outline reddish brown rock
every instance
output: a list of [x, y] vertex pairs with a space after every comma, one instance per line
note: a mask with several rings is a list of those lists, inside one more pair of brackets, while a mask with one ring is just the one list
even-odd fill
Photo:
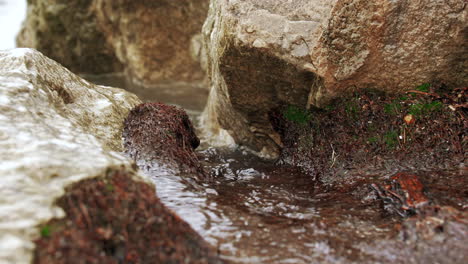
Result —
[[[324, 182], [345, 182], [354, 178], [346, 172], [356, 169], [363, 172], [359, 174], [393, 175], [396, 170], [441, 171], [449, 169], [463, 168], [468, 146], [465, 133], [467, 126], [466, 108], [461, 107], [466, 103], [465, 89], [448, 89], [431, 87], [435, 96], [416, 93], [401, 95], [390, 95], [373, 91], [364, 91], [337, 98], [323, 109], [315, 108], [307, 110], [296, 107], [283, 107], [271, 112], [270, 119], [284, 146], [280, 156], [279, 162], [301, 167], [307, 173]], [[402, 119], [408, 112], [414, 116], [415, 123], [408, 125]], [[461, 106], [454, 110], [450, 108], [455, 106]]]
[[159, 168], [165, 168], [172, 171], [204, 174], [194, 150], [201, 143], [196, 135], [192, 124], [184, 110], [176, 107], [167, 105], [160, 103], [143, 103], [131, 110], [125, 121], [123, 134], [125, 151], [142, 167], [146, 167], [154, 169]]
[[391, 177], [389, 184], [383, 186], [383, 187], [376, 184], [371, 185], [376, 192], [380, 199], [382, 199], [385, 205], [390, 211], [395, 212], [402, 216], [406, 216], [415, 213], [424, 206], [429, 204], [429, 200], [424, 193], [424, 187], [417, 175], [406, 173], [397, 173]]
[[164, 206], [156, 196], [154, 188], [148, 184], [136, 181], [125, 171], [109, 171], [106, 177], [95, 179], [90, 179], [74, 184], [66, 190], [66, 194], [56, 202], [66, 212], [66, 218], [62, 220], [54, 220], [42, 226], [42, 238], [36, 241], [35, 263], [51, 264], [56, 263], [201, 263], [225, 263], [217, 257], [216, 252], [185, 222]]

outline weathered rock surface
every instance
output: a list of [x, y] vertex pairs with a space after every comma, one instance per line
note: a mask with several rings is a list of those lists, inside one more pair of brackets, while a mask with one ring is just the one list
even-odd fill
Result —
[[71, 1], [57, 0], [51, 1], [39, 0], [29, 1], [28, 14], [24, 27], [18, 37], [18, 46], [35, 48], [66, 66], [74, 72], [87, 73], [96, 73], [115, 72], [124, 70], [133, 81], [145, 85], [149, 85], [163, 81], [198, 81], [203, 80], [205, 75], [202, 70], [198, 61], [201, 46], [199, 34], [208, 9], [208, 0], [187, 0], [175, 2], [168, 0], [160, 0], [156, 1], [146, 0], [131, 1], [127, 0], [99, 0]]
[[[328, 23], [312, 53], [312, 58], [317, 69], [316, 73], [324, 78], [325, 93], [337, 94], [348, 87], [355, 86], [359, 88], [376, 88], [389, 91], [398, 91], [411, 89], [423, 83], [441, 82], [452, 87], [466, 85], [468, 78], [467, 62], [468, 52], [466, 45], [468, 31], [466, 2], [461, 0], [388, 1], [340, 0], [335, 4]], [[315, 99], [320, 101], [320, 96]]]
[[[136, 96], [120, 89], [94, 85], [80, 78], [35, 50], [29, 49], [15, 49], [0, 52], [0, 150], [0, 263], [31, 263], [34, 251], [37, 263], [70, 263], [101, 260], [105, 263], [113, 263], [124, 260], [128, 262], [153, 256], [168, 262], [180, 260], [198, 263], [213, 263], [217, 261], [206, 244], [190, 227], [162, 205], [155, 195], [153, 185], [134, 171], [134, 163], [120, 152], [122, 148], [121, 138], [124, 119], [132, 108], [141, 102]], [[38, 248], [32, 241], [41, 237]], [[125, 236], [132, 230], [137, 230], [129, 236]], [[147, 249], [152, 246], [156, 253]], [[66, 215], [66, 220], [58, 220]]]
[[304, 67], [309, 60], [309, 51], [306, 43], [318, 38], [320, 25], [324, 22], [332, 6], [324, 1], [296, 1], [292, 2], [264, 1], [235, 1], [215, 0], [211, 2], [208, 18], [204, 23], [203, 31], [208, 61], [207, 70], [211, 83], [211, 89], [204, 119], [205, 125], [214, 135], [223, 134], [232, 136], [236, 142], [246, 145], [258, 152], [275, 155], [280, 144], [279, 137], [272, 131], [267, 112], [279, 105], [290, 104], [306, 106], [311, 88], [318, 80], [315, 75]]
[[97, 29], [97, 19], [95, 15], [91, 10], [93, 0], [78, 1], [76, 0], [54, 0], [50, 1], [39, 0], [37, 1], [28, 1], [28, 8], [26, 20], [23, 25], [23, 27], [17, 37], [17, 46], [22, 47], [35, 48], [43, 53], [47, 56], [57, 61], [72, 71], [80, 73], [105, 73], [122, 71], [123, 68], [116, 56], [112, 46], [107, 44], [104, 33]]
[[205, 112], [204, 122], [213, 135], [228, 134], [238, 143], [248, 146], [256, 151], [275, 156], [281, 146], [278, 135], [272, 130], [268, 116], [270, 110], [282, 105], [293, 105], [303, 108], [313, 105], [320, 106], [331, 97], [338, 96], [344, 91], [350, 89], [373, 88], [392, 92], [410, 89], [425, 82], [441, 82], [451, 86], [467, 83], [466, 50], [466, 4], [459, 0], [441, 1], [387, 1], [341, 0], [326, 1], [322, 0], [306, 1], [240, 1], [212, 0], [208, 17], [203, 28], [205, 47], [208, 59], [207, 70], [211, 83], [210, 99]]
[[140, 167], [155, 170], [160, 170], [175, 173], [183, 172], [188, 173], [203, 174], [203, 170], [194, 151], [199, 146], [200, 142], [194, 131], [195, 130], [187, 114], [182, 109], [160, 103], [143, 103], [131, 110], [125, 121], [123, 134], [125, 151], [134, 159]]
[[73, 74], [58, 64], [32, 49], [16, 49], [0, 52], [0, 136], [1, 160], [0, 171], [2, 188], [0, 188], [0, 263], [25, 263], [30, 262], [34, 246], [31, 241], [39, 236], [37, 225], [52, 218], [64, 216], [63, 211], [54, 205], [54, 201], [62, 195], [66, 186], [81, 179], [98, 176], [105, 173], [108, 168], [131, 167], [131, 162], [116, 152], [122, 150], [121, 139], [122, 122], [129, 110], [140, 102], [138, 98], [120, 89], [93, 85]]
[[126, 67], [127, 74], [135, 81], [148, 84], [163, 80], [178, 80], [185, 81], [202, 80], [204, 76], [199, 64], [191, 54], [192, 38], [196, 37], [193, 44], [197, 46], [196, 35], [200, 33], [203, 22], [206, 17], [208, 6], [208, 0], [187, 0], [174, 2], [170, 0], [140, 0], [136, 1], [126, 0], [95, 0], [95, 11], [99, 22], [99, 26], [103, 31], [108, 41], [113, 47], [119, 59]]
[[468, 248], [468, 213], [464, 211], [460, 211], [450, 206], [433, 206], [426, 209], [423, 214], [410, 218], [403, 222], [402, 227], [399, 233], [399, 239], [389, 239], [376, 241], [375, 245], [369, 246], [362, 246], [366, 253], [373, 256], [381, 262], [404, 263], [466, 263]]
[[82, 181], [73, 185], [66, 190], [66, 194], [58, 200], [57, 204], [64, 209], [67, 215], [67, 219], [61, 220], [53, 220], [42, 228], [50, 232], [37, 241], [37, 249], [34, 263], [52, 264], [57, 263], [190, 263], [206, 264], [223, 263], [217, 255], [189, 225], [163, 205], [157, 197], [153, 186], [142, 182], [134, 181], [128, 172], [120, 171], [109, 171], [105, 177]]

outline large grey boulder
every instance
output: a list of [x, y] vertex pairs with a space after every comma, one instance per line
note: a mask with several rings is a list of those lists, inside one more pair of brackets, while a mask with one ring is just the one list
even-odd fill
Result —
[[260, 154], [275, 157], [281, 147], [279, 136], [273, 131], [268, 114], [279, 106], [292, 105], [305, 109], [311, 105], [322, 106], [332, 97], [338, 96], [346, 91], [367, 88], [396, 92], [411, 89], [426, 82], [440, 82], [452, 86], [466, 84], [467, 77], [466, 24], [466, 4], [460, 0], [389, 1], [339, 0], [305, 0], [289, 1], [259, 0], [245, 1], [211, 0], [209, 14], [203, 28], [206, 57], [206, 68], [211, 84], [210, 99], [203, 118], [206, 128], [213, 138], [223, 138], [247, 146]]
[[305, 107], [308, 102], [308, 96], [312, 87], [319, 81], [318, 77], [310, 71], [311, 66], [308, 46], [312, 46], [320, 36], [320, 27], [326, 22], [333, 4], [326, 1], [238, 1], [213, 0], [210, 4], [209, 14], [203, 28], [205, 47], [208, 59], [207, 70], [211, 83], [210, 95], [203, 119], [204, 126], [209, 134], [219, 142], [223, 138], [232, 143], [231, 137], [238, 143], [246, 145], [255, 151], [267, 156], [275, 156], [281, 143], [279, 137], [271, 128], [268, 116], [270, 110], [282, 104], [293, 104]]
[[[0, 245], [0, 263], [27, 263], [31, 261], [34, 248], [33, 240], [39, 237], [38, 225], [54, 218], [64, 217], [64, 212], [54, 204], [55, 200], [64, 194], [64, 188], [73, 183], [85, 179], [104, 176], [109, 169], [132, 171], [132, 161], [120, 154], [122, 149], [121, 136], [124, 119], [131, 108], [141, 102], [136, 96], [120, 89], [94, 85], [75, 75], [37, 51], [30, 49], [14, 49], [0, 52]], [[144, 179], [133, 173], [138, 182]]]

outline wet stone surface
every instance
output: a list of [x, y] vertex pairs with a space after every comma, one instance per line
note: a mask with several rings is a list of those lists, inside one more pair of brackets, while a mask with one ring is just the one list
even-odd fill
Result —
[[[333, 174], [334, 181], [321, 181], [299, 168], [263, 160], [240, 148], [234, 149], [211, 148], [202, 142], [201, 149], [196, 154], [206, 177], [200, 178], [193, 175], [169, 173], [160, 167], [140, 165], [146, 175], [156, 183], [158, 198], [187, 222], [212, 246], [216, 248], [223, 259], [237, 263], [393, 263], [418, 263], [435, 259], [440, 263], [463, 263], [468, 242], [466, 209], [468, 204], [466, 168], [462, 167], [451, 170], [418, 170], [407, 166], [387, 168], [372, 168], [371, 164], [362, 168], [358, 166], [342, 167]], [[387, 210], [382, 201], [391, 197], [395, 210]]]
[[110, 169], [105, 177], [90, 179], [74, 184], [67, 189], [66, 194], [56, 202], [66, 213], [67, 219], [54, 219], [41, 227], [41, 238], [36, 241], [36, 249], [34, 263], [103, 263], [107, 264], [122, 263], [180, 263], [219, 264], [224, 263], [213, 248], [207, 245], [200, 235], [196, 233], [193, 229], [165, 206], [161, 202], [157, 197], [152, 186], [134, 179], [131, 172]]
[[[468, 203], [466, 167], [447, 166], [450, 170], [418, 169], [418, 164], [398, 164], [399, 159], [388, 160], [388, 166], [378, 166], [378, 162], [339, 164], [330, 161], [330, 153], [317, 151], [319, 157], [312, 165], [322, 164], [312, 172], [299, 168], [260, 159], [242, 149], [232, 149], [210, 148], [202, 139], [201, 148], [196, 154], [206, 177], [196, 177], [192, 174], [172, 173], [158, 166], [148, 166], [144, 162], [139, 164], [145, 174], [155, 182], [158, 198], [198, 232], [211, 246], [215, 247], [223, 259], [237, 263], [428, 263], [432, 260], [442, 263], [465, 263], [468, 241], [466, 208]], [[192, 103], [201, 102], [198, 97], [191, 98], [186, 94], [179, 97], [175, 96], [167, 102], [191, 109], [199, 109]], [[390, 191], [397, 194], [392, 201], [403, 214], [399, 214], [385, 209], [381, 199], [391, 197]], [[314, 177], [314, 171], [322, 169], [338, 168], [324, 177]], [[334, 150], [341, 156], [344, 151], [332, 146], [332, 161]], [[188, 114], [193, 121], [199, 111], [192, 111]], [[411, 177], [396, 177], [401, 172], [410, 173]], [[380, 198], [372, 184], [384, 193]], [[349, 142], [344, 138], [336, 138], [334, 142]], [[411, 151], [411, 155], [419, 156], [419, 151]], [[378, 161], [386, 163], [385, 159], [377, 157]], [[346, 148], [352, 156], [352, 148]]]
[[429, 204], [429, 200], [424, 193], [424, 187], [417, 175], [406, 173], [398, 173], [391, 177], [389, 184], [382, 186], [375, 184], [371, 184], [372, 190], [373, 188], [377, 195], [384, 202], [385, 208], [391, 212], [395, 212], [403, 217], [416, 214], [422, 208], [423, 208]]
[[[379, 177], [371, 176], [347, 185], [335, 186], [324, 186], [316, 183], [296, 169], [288, 167], [277, 167], [241, 151], [236, 151], [208, 149], [200, 153], [205, 159], [203, 165], [211, 171], [211, 181], [198, 182], [187, 177], [182, 178], [175, 176], [158, 176], [157, 171], [150, 174], [157, 186], [157, 193], [161, 200], [184, 219], [212, 245], [217, 247], [223, 258], [240, 263], [373, 263], [394, 263], [393, 259], [415, 263], [422, 259], [433, 257], [438, 257], [441, 263], [458, 263], [463, 256], [463, 245], [468, 239], [466, 232], [453, 237], [453, 231], [439, 232], [435, 237], [430, 235], [437, 226], [420, 230], [415, 227], [427, 222], [426, 218], [465, 230], [467, 226], [465, 209], [468, 202], [465, 182], [451, 189], [443, 187], [446, 183], [459, 178], [462, 171], [428, 173], [418, 173], [425, 189], [425, 193], [433, 203], [453, 206], [454, 215], [459, 215], [464, 222], [456, 224], [455, 219], [437, 215], [431, 216], [426, 212], [409, 219], [385, 211], [379, 199], [370, 186]], [[440, 240], [450, 243], [454, 249], [438, 251]], [[406, 241], [405, 234], [417, 234], [418, 240]], [[453, 256], [445, 261], [439, 258], [448, 252]], [[402, 254], [394, 250], [395, 246], [401, 248]], [[419, 246], [422, 251], [411, 251]]]
[[217, 247], [222, 257], [228, 260], [241, 263], [309, 263], [320, 262], [343, 263], [367, 261], [371, 262], [376, 260], [364, 252], [359, 244], [368, 244], [388, 236], [396, 236], [394, 225], [400, 218], [384, 214], [372, 191], [364, 182], [360, 184], [363, 193], [369, 197], [363, 200], [359, 195], [353, 195], [353, 188], [332, 189], [317, 185], [311, 178], [290, 167], [276, 167], [271, 162], [263, 161], [245, 152], [228, 150], [208, 149], [199, 153], [204, 159], [203, 164], [211, 173], [211, 180], [202, 182], [192, 180], [188, 177], [179, 177], [172, 175], [160, 175], [158, 171], [146, 172], [156, 182], [158, 197], [185, 220], [211, 244]]
[[194, 151], [199, 145], [200, 141], [196, 135], [195, 130], [188, 116], [184, 110], [177, 107], [159, 103], [143, 103], [133, 108], [125, 119], [123, 132], [124, 146], [126, 154], [130, 156], [144, 170], [150, 170], [151, 168], [162, 167], [173, 173], [184, 172], [203, 176], [203, 171], [201, 166]]

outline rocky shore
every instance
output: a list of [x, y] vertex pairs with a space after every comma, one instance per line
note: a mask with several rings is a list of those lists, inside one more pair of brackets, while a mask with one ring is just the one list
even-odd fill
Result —
[[2, 180], [0, 210], [0, 263], [115, 263], [121, 261], [128, 263], [168, 262], [177, 263], [221, 263], [216, 254], [191, 227], [163, 205], [156, 197], [154, 185], [146, 178], [137, 173], [134, 162], [123, 155], [122, 134], [125, 119], [132, 108], [142, 102], [137, 97], [121, 89], [94, 85], [72, 73], [39, 52], [31, 49], [16, 49], [0, 52], [0, 114], [1, 160], [0, 173]]
[[[460, 0], [389, 1], [342, 0], [308, 0], [286, 1], [264, 0], [177, 0], [118, 0], [28, 1], [28, 15], [17, 38], [19, 48], [0, 52], [0, 263], [221, 263], [233, 260], [240, 262], [349, 263], [466, 263], [468, 248], [467, 133], [468, 129], [467, 4]], [[119, 74], [128, 82], [159, 101], [161, 86], [177, 95], [205, 97], [209, 88], [208, 103], [195, 126], [182, 108], [138, 97], [126, 90], [93, 84], [75, 74]], [[199, 206], [208, 236], [166, 207], [156, 192], [154, 182], [158, 179], [181, 179], [182, 191], [196, 189], [188, 207]]]

